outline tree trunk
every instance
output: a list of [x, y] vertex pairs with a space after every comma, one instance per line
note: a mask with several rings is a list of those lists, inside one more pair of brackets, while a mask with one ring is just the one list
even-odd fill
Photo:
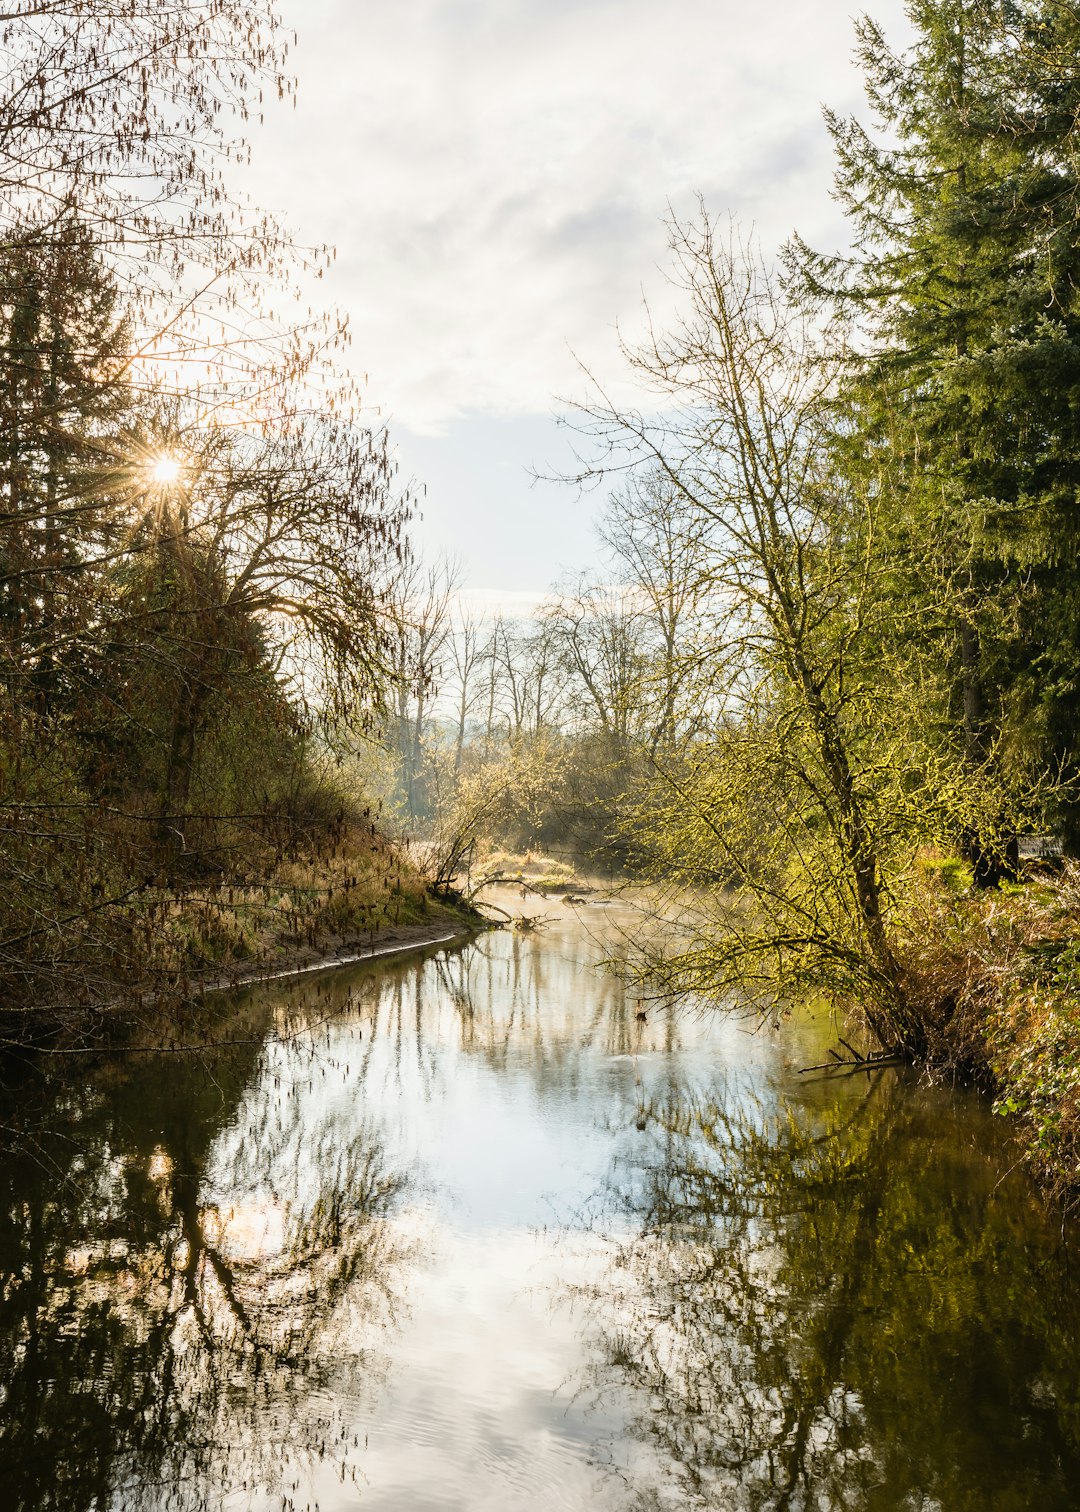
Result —
[[[982, 767], [987, 759], [984, 738], [984, 699], [979, 674], [980, 651], [978, 634], [969, 617], [965, 614], [960, 623], [960, 647], [963, 705], [963, 725], [965, 762], [973, 772]], [[1004, 880], [1015, 880], [1019, 874], [1019, 849], [1017, 836], [1002, 834], [999, 844], [987, 846], [984, 837], [972, 829], [964, 836], [964, 852], [972, 867], [973, 885], [981, 889], [997, 888]]]
[[196, 670], [181, 681], [174, 713], [159, 815], [158, 834], [160, 843], [177, 856], [186, 850], [187, 835], [186, 827], [199, 730], [212, 687], [210, 670], [203, 661]]

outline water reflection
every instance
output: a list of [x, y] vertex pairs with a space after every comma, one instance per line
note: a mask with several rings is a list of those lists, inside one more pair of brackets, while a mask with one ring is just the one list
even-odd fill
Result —
[[608, 1266], [584, 1287], [593, 1359], [583, 1376], [595, 1402], [613, 1395], [628, 1402], [633, 1432], [654, 1448], [653, 1466], [635, 1490], [632, 1506], [759, 1509], [1064, 1508], [1075, 1506], [1080, 1454], [1077, 1304], [1067, 1258], [1030, 1195], [1019, 1185], [1002, 1189], [1001, 1143], [973, 1102], [926, 1092], [884, 1072], [862, 1095], [836, 1089], [822, 1107], [793, 1098], [784, 1114], [768, 1114], [745, 1086], [673, 1101], [653, 1109], [648, 1152], [607, 1191], [629, 1234], [612, 1239]]
[[332, 1451], [342, 1476], [353, 1474], [356, 1445], [347, 1441], [333, 1398], [366, 1391], [385, 1372], [383, 1330], [393, 1323], [410, 1246], [390, 1221], [407, 1188], [403, 1176], [389, 1167], [375, 1131], [311, 1117], [294, 1091], [314, 1060], [310, 1049], [274, 1043], [204, 1060], [178, 1056], [80, 1090], [68, 1088], [45, 1124], [12, 1140], [2, 1167], [4, 1226], [0, 1247], [0, 1357], [4, 1362], [0, 1452], [6, 1508], [188, 1507], [214, 1504], [223, 1487], [284, 1494], [304, 1480], [310, 1460]]
[[216, 1053], [135, 1057], [82, 1079], [53, 1073], [7, 1092], [0, 1116], [0, 1506], [73, 1512], [220, 1508], [435, 1509], [883, 1508], [1067, 1508], [1080, 1464], [1076, 1366], [1080, 1321], [1064, 1249], [1010, 1163], [998, 1126], [977, 1102], [879, 1075], [875, 1082], [801, 1079], [797, 1067], [822, 1059], [823, 1026], [793, 1021], [780, 1036], [753, 1035], [739, 1021], [639, 1015], [618, 978], [591, 969], [616, 943], [566, 913], [541, 934], [487, 936], [466, 951], [255, 989], [229, 1011], [246, 1031]]

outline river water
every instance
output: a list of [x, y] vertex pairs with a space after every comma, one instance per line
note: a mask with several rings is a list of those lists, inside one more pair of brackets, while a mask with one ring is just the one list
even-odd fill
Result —
[[219, 1027], [236, 1043], [199, 1053], [128, 1055], [87, 1071], [29, 1069], [4, 1093], [0, 1289], [0, 1507], [7, 1509], [226, 1509], [516, 1512], [525, 1509], [1054, 1509], [1080, 1506], [1080, 1292], [1065, 1241], [1015, 1165], [1006, 1131], [980, 1100], [889, 1071], [836, 1077], [801, 1072], [824, 1057], [830, 1025], [804, 1016], [759, 1032], [738, 1017], [639, 1010], [617, 977], [594, 969], [635, 925], [625, 909], [552, 907], [553, 921], [531, 933], [494, 932], [461, 949], [252, 988]]

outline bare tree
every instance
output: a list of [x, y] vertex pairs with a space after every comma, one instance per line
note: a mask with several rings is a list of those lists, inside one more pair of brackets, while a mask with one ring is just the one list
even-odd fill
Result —
[[582, 693], [586, 710], [620, 751], [627, 751], [640, 705], [640, 684], [644, 667], [640, 615], [629, 594], [620, 587], [597, 584], [584, 577], [560, 589], [544, 607], [544, 618], [563, 667]]
[[512, 741], [535, 735], [554, 722], [564, 685], [556, 642], [546, 618], [542, 616], [531, 622], [512, 622], [500, 616], [493, 624], [487, 650], [490, 661], [489, 686], [493, 712], [499, 709], [507, 738]]
[[483, 664], [484, 650], [481, 625], [472, 611], [459, 606], [451, 618], [448, 641], [448, 648], [454, 691], [454, 777], [460, 772], [468, 721], [482, 693], [477, 681]]
[[164, 259], [175, 276], [195, 263], [220, 269], [227, 264], [264, 267], [268, 247], [280, 243], [280, 233], [268, 218], [243, 218], [225, 180], [226, 166], [247, 156], [243, 127], [261, 114], [265, 97], [290, 95], [293, 86], [285, 70], [289, 43], [273, 0], [12, 0], [0, 13], [3, 78], [0, 90], [0, 214], [10, 227], [49, 210], [61, 220], [75, 202], [99, 245], [146, 264]]
[[401, 787], [410, 821], [424, 816], [426, 805], [424, 764], [430, 712], [452, 638], [452, 607], [457, 584], [457, 568], [446, 561], [427, 566], [407, 561], [397, 576], [391, 591], [393, 660], [391, 742], [401, 763]]
[[708, 583], [717, 621], [710, 662], [696, 665], [725, 710], [727, 730], [679, 763], [664, 763], [658, 797], [644, 818], [663, 849], [662, 867], [688, 881], [731, 879], [755, 906], [709, 906], [701, 931], [674, 964], [655, 963], [667, 981], [719, 993], [736, 991], [774, 1002], [776, 993], [830, 989], [862, 1007], [883, 1045], [919, 1049], [920, 1020], [907, 997], [883, 863], [902, 865], [939, 814], [934, 755], [911, 725], [902, 669], [867, 665], [875, 647], [888, 643], [875, 622], [884, 602], [875, 494], [858, 494], [833, 465], [836, 379], [846, 354], [840, 344], [793, 314], [755, 250], [721, 239], [706, 217], [694, 226], [671, 225], [677, 280], [685, 295], [685, 312], [669, 333], [653, 331], [643, 347], [625, 350], [632, 369], [651, 397], [638, 411], [598, 397], [583, 420], [604, 451], [596, 472], [639, 470], [700, 521], [710, 540]]
[[701, 679], [694, 676], [694, 648], [702, 639], [709, 596], [710, 551], [714, 525], [702, 511], [690, 505], [661, 472], [635, 474], [611, 494], [597, 529], [649, 637], [649, 663], [639, 694], [642, 707], [649, 706], [647, 740], [651, 754], [673, 748], [680, 727], [692, 732], [696, 725], [700, 702]]

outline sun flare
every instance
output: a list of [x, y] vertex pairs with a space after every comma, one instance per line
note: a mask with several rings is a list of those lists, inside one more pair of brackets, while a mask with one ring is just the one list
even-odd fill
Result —
[[153, 460], [150, 470], [153, 480], [158, 484], [164, 486], [172, 485], [179, 481], [182, 473], [182, 464], [174, 457], [167, 455], [163, 455]]

